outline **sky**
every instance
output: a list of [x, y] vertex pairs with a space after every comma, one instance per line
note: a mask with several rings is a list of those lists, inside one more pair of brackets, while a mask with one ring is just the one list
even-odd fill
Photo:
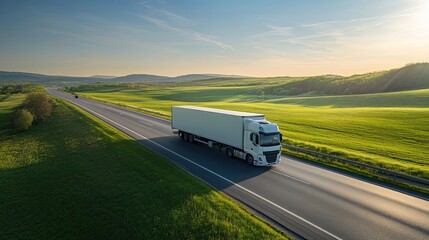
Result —
[[303, 76], [327, 74], [349, 75], [401, 67], [409, 63], [429, 62], [429, 0], [323, 0], [318, 1], [304, 0], [300, 1], [278, 0], [182, 0], [178, 1], [158, 0], [88, 0], [84, 1], [46, 0], [30, 1], [0, 0], [0, 70], [76, 76], [107, 75], [117, 76], [140, 73], [173, 76], [194, 73], [212, 73], [251, 76]]

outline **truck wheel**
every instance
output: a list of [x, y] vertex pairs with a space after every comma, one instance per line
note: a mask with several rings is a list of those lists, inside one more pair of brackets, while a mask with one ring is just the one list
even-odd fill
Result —
[[185, 142], [188, 142], [189, 140], [189, 134], [185, 132], [184, 134], [183, 132], [183, 138]]
[[249, 165], [254, 165], [254, 159], [252, 155], [251, 154], [247, 154], [246, 159]]
[[194, 135], [190, 134], [189, 134], [188, 138], [190, 143], [194, 143], [194, 138], [195, 140]]
[[227, 147], [226, 152], [227, 156], [230, 156], [228, 157], [233, 158], [234, 157], [233, 154], [233, 148], [231, 147]]

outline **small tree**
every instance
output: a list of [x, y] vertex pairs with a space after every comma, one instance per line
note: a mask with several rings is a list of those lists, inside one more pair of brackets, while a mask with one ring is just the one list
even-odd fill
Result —
[[23, 109], [27, 109], [29, 112], [33, 114], [34, 118], [34, 120], [39, 121], [41, 121], [47, 118], [51, 115], [52, 109], [52, 104], [47, 95], [43, 93], [31, 93], [29, 94], [28, 94], [22, 106]]
[[32, 124], [34, 117], [33, 119], [33, 115], [27, 110], [25, 109], [21, 109], [19, 110], [18, 111], [15, 120], [14, 119], [14, 124], [17, 130], [22, 131], [28, 130], [29, 128]]

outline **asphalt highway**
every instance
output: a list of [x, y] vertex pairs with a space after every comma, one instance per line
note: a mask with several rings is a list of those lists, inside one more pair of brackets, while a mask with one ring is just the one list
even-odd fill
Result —
[[429, 201], [404, 193], [300, 161], [283, 155], [282, 162], [272, 167], [254, 167], [247, 165], [245, 161], [229, 158], [223, 153], [202, 144], [194, 144], [183, 142], [178, 136], [173, 134], [169, 121], [110, 105], [81, 98], [77, 99], [72, 95], [53, 89], [46, 89], [49, 93], [70, 102], [125, 133], [164, 157], [184, 170], [197, 177], [280, 226], [293, 232], [306, 239], [429, 239]]

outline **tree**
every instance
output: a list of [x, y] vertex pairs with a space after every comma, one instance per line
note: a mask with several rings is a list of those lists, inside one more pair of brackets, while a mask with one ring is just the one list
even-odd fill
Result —
[[18, 111], [16, 117], [14, 121], [14, 124], [17, 130], [18, 129], [20, 131], [24, 131], [29, 129], [29, 128], [32, 124], [34, 117], [33, 119], [33, 115], [27, 110], [25, 109], [21, 109], [19, 110]]
[[44, 120], [50, 116], [52, 111], [52, 104], [48, 97], [45, 93], [29, 93], [23, 103], [22, 108], [27, 110], [34, 116], [34, 120], [36, 121], [40, 121]]

